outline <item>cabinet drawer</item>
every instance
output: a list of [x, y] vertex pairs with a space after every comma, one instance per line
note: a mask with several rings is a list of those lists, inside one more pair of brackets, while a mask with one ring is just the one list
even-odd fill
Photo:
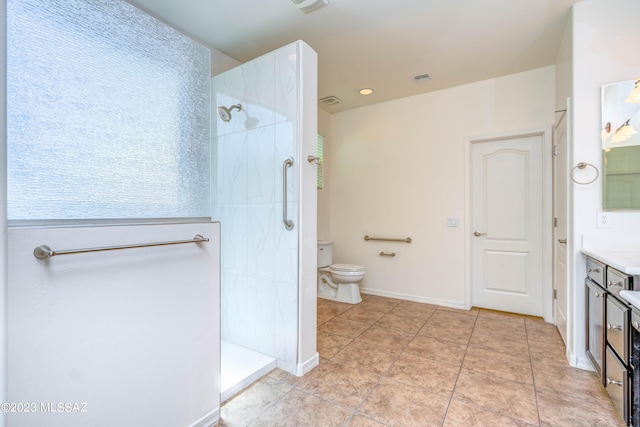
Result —
[[603, 287], [606, 287], [605, 282], [605, 265], [602, 263], [592, 258], [587, 257], [587, 277], [591, 279], [594, 282]]
[[606, 287], [608, 291], [614, 295], [619, 298], [619, 292], [622, 290], [628, 290], [633, 289], [633, 278], [617, 270], [607, 266], [606, 281]]
[[606, 350], [606, 389], [614, 405], [627, 424], [629, 417], [629, 373], [626, 367], [620, 361], [609, 346]]
[[619, 358], [626, 362], [629, 358], [629, 323], [630, 309], [615, 298], [610, 297], [606, 299], [606, 340], [617, 354]]

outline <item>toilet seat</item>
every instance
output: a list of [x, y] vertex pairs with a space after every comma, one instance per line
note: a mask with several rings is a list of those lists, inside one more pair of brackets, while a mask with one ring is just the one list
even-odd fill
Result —
[[364, 272], [365, 268], [364, 267], [360, 265], [350, 264], [333, 264], [330, 266], [330, 270], [337, 273], [337, 274], [344, 273], [355, 273]]

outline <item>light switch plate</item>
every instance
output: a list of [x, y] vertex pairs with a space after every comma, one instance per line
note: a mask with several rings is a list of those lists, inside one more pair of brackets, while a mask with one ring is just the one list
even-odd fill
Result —
[[458, 217], [451, 216], [447, 218], [447, 226], [450, 227], [458, 227]]

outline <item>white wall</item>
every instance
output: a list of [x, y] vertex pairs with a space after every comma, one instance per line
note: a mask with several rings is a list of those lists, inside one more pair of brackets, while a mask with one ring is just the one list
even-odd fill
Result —
[[[362, 285], [362, 291], [457, 307], [464, 306], [465, 233], [472, 232], [465, 229], [465, 137], [534, 129], [552, 125], [554, 120], [555, 68], [551, 66], [526, 72], [347, 111], [332, 115], [331, 126], [330, 175], [331, 185], [331, 237], [335, 241], [334, 262], [345, 262], [365, 265], [367, 273]], [[362, 239], [366, 234], [389, 237], [412, 237], [413, 244], [366, 242]], [[460, 225], [456, 228], [447, 227], [447, 216], [456, 216]], [[381, 250], [397, 253], [396, 258], [383, 258], [378, 255]]]
[[211, 76], [215, 76], [238, 66], [242, 64], [233, 58], [214, 48], [210, 48], [211, 52]]
[[556, 72], [555, 76], [556, 94], [556, 110], [562, 110], [566, 108], [566, 99], [572, 96], [573, 82], [573, 38], [572, 11], [566, 23], [565, 30], [558, 51], [556, 59]]
[[[560, 123], [561, 118], [566, 114], [566, 120], [563, 124], [566, 128], [567, 153], [564, 158], [568, 159], [572, 136], [571, 125], [573, 118], [571, 103], [573, 84], [573, 48], [572, 13], [570, 13], [558, 51], [556, 62], [556, 108], [559, 112], [556, 116], [556, 123]], [[573, 286], [573, 276], [571, 268], [567, 268], [565, 259], [564, 268], [566, 275], [567, 296], [566, 319], [566, 331], [565, 340], [570, 356], [569, 361], [574, 365], [578, 364], [575, 359], [573, 349], [575, 345], [576, 334], [574, 328], [576, 323], [575, 314], [576, 309], [575, 298], [575, 286]], [[563, 218], [559, 218], [560, 231], [564, 223], [565, 235], [557, 234], [559, 238], [565, 237], [567, 241], [565, 254], [571, 253], [572, 239], [571, 219], [572, 213], [571, 195], [568, 189], [569, 185], [567, 177], [556, 176], [553, 180], [558, 180], [558, 186], [564, 186], [566, 197], [564, 209], [565, 214]], [[563, 262], [556, 263], [557, 275], [563, 271]], [[555, 213], [559, 215], [563, 211], [560, 207]], [[568, 169], [569, 160], [566, 160], [565, 170]], [[584, 336], [584, 330], [579, 335]], [[585, 322], [579, 322], [581, 326]]]
[[[600, 91], [602, 85], [640, 77], [640, 52], [637, 48], [640, 31], [638, 20], [640, 16], [640, 3], [634, 0], [588, 0], [575, 5], [573, 11], [573, 106], [572, 148], [569, 154], [570, 168], [579, 162], [587, 162], [600, 166], [602, 161], [600, 137]], [[611, 212], [611, 229], [596, 229], [596, 214], [601, 208], [602, 178], [590, 185], [571, 185], [572, 211], [571, 249], [569, 263], [575, 289], [574, 304], [576, 308], [574, 316], [574, 327], [575, 339], [573, 351], [580, 357], [584, 357], [584, 294], [585, 258], [580, 252], [584, 238], [599, 246], [632, 244], [636, 249], [640, 240], [640, 212]]]
[[[7, 288], [7, 235], [6, 184], [6, 0], [1, 0], [0, 5], [0, 91], [3, 95], [0, 99], [0, 401], [5, 403], [7, 390], [6, 371], [7, 341], [6, 337], [7, 329], [6, 315], [7, 306], [6, 302]], [[5, 427], [5, 415], [0, 413], [0, 427]]]
[[300, 124], [298, 128], [300, 143], [300, 152], [298, 166], [300, 177], [299, 198], [300, 202], [299, 225], [299, 270], [298, 341], [298, 353], [296, 375], [301, 376], [319, 364], [319, 355], [316, 348], [317, 318], [317, 215], [316, 166], [306, 161], [308, 155], [315, 155], [318, 127], [317, 85], [318, 81], [318, 55], [313, 49], [302, 41], [297, 41], [299, 60], [299, 78], [298, 103]]
[[[10, 327], [8, 337], [8, 402], [33, 402], [37, 405], [28, 413], [9, 413], [7, 423], [13, 427], [32, 426], [196, 426], [213, 425], [218, 418], [220, 398], [220, 288], [219, 284], [220, 230], [217, 223], [99, 226], [60, 228], [12, 228], [9, 233], [9, 259], [8, 316]], [[210, 239], [208, 243], [164, 246], [53, 257], [47, 260], [35, 259], [32, 249], [46, 243], [56, 250], [190, 239], [198, 233]], [[54, 413], [44, 410], [40, 403], [78, 403], [77, 411]]]
[[[640, 31], [638, 20], [640, 16], [640, 3], [634, 0], [591, 0], [574, 5], [573, 40], [574, 69], [573, 76], [573, 105], [575, 125], [573, 131], [573, 150], [572, 155], [573, 165], [581, 161], [601, 165], [602, 153], [600, 139], [600, 122], [601, 118], [600, 101], [601, 85], [640, 77], [640, 51], [637, 47]], [[574, 200], [574, 222], [575, 238], [579, 240], [582, 234], [598, 234], [611, 237], [626, 236], [640, 237], [640, 212], [611, 212], [612, 224], [611, 229], [596, 229], [596, 212], [601, 209], [601, 178], [591, 186], [573, 186]]]

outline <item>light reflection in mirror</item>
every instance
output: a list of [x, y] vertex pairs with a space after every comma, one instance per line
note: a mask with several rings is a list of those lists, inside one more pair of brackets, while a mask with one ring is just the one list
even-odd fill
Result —
[[640, 127], [640, 98], [638, 101], [628, 102], [635, 99], [631, 94], [637, 92], [636, 85], [638, 80], [630, 80], [622, 82], [606, 85], [602, 87], [602, 141], [604, 149], [633, 145], [640, 145], [640, 136], [637, 132]]

